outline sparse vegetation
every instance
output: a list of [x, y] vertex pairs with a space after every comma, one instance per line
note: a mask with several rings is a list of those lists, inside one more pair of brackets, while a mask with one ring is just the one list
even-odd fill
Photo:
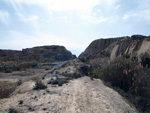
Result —
[[50, 84], [55, 85], [59, 83], [60, 82], [56, 79], [52, 79], [47, 83]]
[[17, 83], [13, 82], [4, 81], [0, 81], [0, 98], [7, 98], [15, 89], [17, 87]]
[[48, 108], [43, 108], [44, 111], [48, 110], [46, 109]]
[[29, 107], [28, 109], [29, 111], [33, 111], [35, 110], [31, 107]]
[[31, 68], [35, 68], [37, 64], [33, 62], [28, 62], [16, 60], [12, 61], [9, 59], [7, 60], [9, 61], [0, 61], [0, 72], [9, 73], [10, 73], [14, 71], [18, 71], [25, 70]]
[[130, 100], [137, 108], [140, 112], [144, 112], [145, 113], [150, 112], [150, 77], [149, 72], [150, 74], [150, 70], [147, 66], [145, 67], [146, 64], [145, 63], [141, 65], [137, 62], [134, 60], [129, 59], [125, 58], [119, 58], [121, 59], [117, 59], [108, 65], [107, 66], [94, 68], [93, 70], [89, 72], [89, 76], [92, 78], [99, 78], [103, 80], [107, 84], [117, 90], [121, 94]]
[[57, 85], [58, 83], [58, 86], [62, 86], [63, 84], [68, 83], [68, 79], [66, 78], [59, 78], [55, 79], [51, 79], [48, 83], [48, 84]]
[[42, 89], [46, 89], [47, 87], [48, 86], [44, 85], [45, 84], [41, 82], [43, 81], [39, 80], [37, 82], [36, 80], [35, 87], [32, 89], [37, 90]]
[[67, 79], [61, 79], [58, 84], [58, 86], [62, 86], [63, 84], [68, 83]]
[[141, 63], [142, 64], [144, 68], [149, 68], [150, 66], [150, 55], [146, 53], [143, 55], [142, 54]]
[[10, 108], [8, 111], [8, 113], [18, 113], [18, 111], [13, 108]]
[[22, 80], [19, 79], [17, 82], [17, 84], [18, 86], [22, 84]]
[[19, 103], [19, 105], [23, 104], [23, 100], [20, 100]]

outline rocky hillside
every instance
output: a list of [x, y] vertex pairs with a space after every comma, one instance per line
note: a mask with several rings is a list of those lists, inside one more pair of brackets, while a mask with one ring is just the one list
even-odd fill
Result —
[[71, 55], [73, 54], [64, 47], [62, 46], [40, 46], [42, 47], [38, 47], [23, 49], [22, 53], [23, 52], [25, 53], [29, 53], [33, 55], [34, 55], [37, 60], [42, 62], [49, 61], [65, 61], [70, 60], [76, 58], [76, 57], [75, 55]]
[[74, 55], [64, 47], [62, 46], [42, 46], [40, 47], [36, 47], [24, 49], [22, 51], [8, 50], [0, 50], [0, 71], [5, 72], [9, 72], [13, 70], [19, 70], [23, 68], [27, 68], [32, 67], [36, 65], [38, 64], [36, 63], [47, 63], [57, 61], [65, 61], [70, 60], [76, 58], [76, 56]]
[[32, 60], [34, 59], [34, 55], [28, 52], [19, 51], [11, 50], [0, 50], [0, 60], [3, 61], [8, 61], [21, 60], [27, 61]]
[[136, 59], [139, 61], [140, 61], [142, 56], [145, 55], [143, 56], [149, 57], [150, 53], [150, 36], [134, 35], [130, 37], [129, 36], [123, 37], [113, 38], [103, 39], [99, 39], [92, 42], [87, 48], [79, 57], [80, 59], [87, 60], [92, 64], [97, 65], [101, 65], [111, 62], [109, 61], [113, 61], [116, 57], [128, 57]]
[[8, 60], [15, 60], [26, 61], [37, 60], [38, 62], [40, 61], [53, 60], [60, 61], [64, 61], [72, 59], [76, 58], [75, 57], [73, 54], [64, 47], [62, 46], [43, 46], [39, 47], [36, 47], [24, 49], [22, 51], [6, 50], [0, 50], [0, 59], [3, 60], [7, 59]]

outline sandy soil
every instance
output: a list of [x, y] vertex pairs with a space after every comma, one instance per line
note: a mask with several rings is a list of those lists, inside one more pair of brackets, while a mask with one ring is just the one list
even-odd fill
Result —
[[[63, 85], [64, 86], [51, 85], [47, 85], [48, 87], [47, 89], [43, 90], [36, 91], [32, 90], [34, 83], [33, 81], [30, 81], [21, 85], [19, 89], [20, 89], [20, 92], [18, 92], [9, 98], [0, 100], [0, 112], [3, 113], [7, 113], [9, 108], [14, 108], [21, 113], [73, 113], [137, 113], [137, 111], [127, 103], [126, 102], [119, 94], [112, 89], [109, 88], [105, 86], [101, 80], [97, 80], [97, 79], [92, 80], [88, 77], [83, 77], [81, 78], [72, 80], [68, 83]], [[22, 104], [18, 104], [21, 99], [23, 102]], [[23, 90], [21, 92], [21, 89], [25, 89]]]
[[129, 104], [125, 100], [124, 98], [120, 96], [117, 92], [110, 88], [104, 85], [102, 81], [97, 79], [92, 80], [88, 77], [86, 76], [76, 79], [70, 80], [69, 83], [66, 83], [62, 86], [47, 84], [49, 80], [51, 80], [50, 76], [57, 75], [59, 78], [59, 75], [63, 75], [64, 74], [69, 76], [70, 75], [80, 74], [79, 70], [80, 66], [86, 65], [76, 60], [75, 60], [68, 62], [65, 66], [54, 68], [56, 69], [49, 70], [46, 72], [40, 71], [40, 76], [38, 72], [35, 75], [35, 77], [41, 76], [41, 75], [45, 74], [45, 77], [43, 81], [47, 87], [47, 89], [41, 90], [32, 90], [35, 85], [35, 81], [30, 80], [30, 81], [25, 82], [17, 88], [13, 94], [9, 98], [0, 100], [0, 113], [8, 113], [9, 109], [12, 108], [16, 110], [20, 113], [137, 113], [136, 109]]

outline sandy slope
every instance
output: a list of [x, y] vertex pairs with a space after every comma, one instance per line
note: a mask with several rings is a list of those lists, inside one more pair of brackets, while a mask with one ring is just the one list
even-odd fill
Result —
[[[136, 110], [129, 105], [124, 100], [118, 93], [102, 84], [102, 81], [96, 79], [92, 81], [89, 77], [83, 77], [78, 79], [72, 80], [67, 84], [65, 84], [62, 86], [58, 86], [46, 85], [49, 87], [45, 90], [35, 91], [32, 90], [33, 85], [34, 87], [32, 80], [27, 83], [20, 86], [20, 89], [24, 89], [21, 93], [21, 90], [18, 95], [17, 93], [8, 99], [4, 99], [0, 100], [0, 113], [7, 113], [9, 108], [12, 107], [16, 109], [20, 113], [72, 113], [136, 113]], [[21, 101], [22, 99], [23, 103], [24, 104], [19, 104], [20, 99]], [[27, 84], [31, 84], [32, 85], [27, 85]]]

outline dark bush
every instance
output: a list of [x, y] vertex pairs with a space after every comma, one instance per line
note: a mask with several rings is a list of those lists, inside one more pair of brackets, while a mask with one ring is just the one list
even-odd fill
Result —
[[21, 99], [19, 102], [20, 105], [24, 103], [23, 102]]
[[8, 112], [9, 113], [18, 113], [17, 110], [13, 109], [15, 108], [10, 108]]
[[79, 68], [79, 70], [82, 74], [87, 75], [88, 75], [88, 70], [90, 70], [90, 67], [86, 66], [83, 66]]
[[148, 54], [144, 54], [146, 55], [143, 55], [141, 59], [141, 63], [144, 68], [149, 67], [150, 67], [150, 58]]
[[66, 78], [56, 78], [58, 79], [53, 79], [48, 82], [48, 84], [56, 85], [61, 86], [66, 83], [68, 83], [68, 79]]
[[33, 111], [35, 110], [31, 107], [29, 107], [28, 110], [32, 112]]
[[[119, 93], [128, 98], [137, 108], [140, 112], [146, 112], [144, 113], [150, 112], [150, 69], [146, 67], [147, 68], [145, 68], [139, 64], [136, 60], [123, 58], [118, 58], [120, 59], [117, 59], [108, 65], [104, 67], [98, 67], [89, 72], [89, 76], [95, 78], [99, 78], [103, 80], [104, 82], [108, 83], [118, 91], [122, 91]], [[122, 90], [118, 90], [119, 87]], [[121, 92], [124, 91], [124, 93]]]
[[32, 89], [36, 90], [41, 89], [46, 89], [47, 87], [47, 86], [43, 84], [41, 80], [37, 81], [36, 82], [35, 87]]
[[60, 82], [56, 79], [52, 80], [54, 79], [51, 80], [47, 83], [50, 84], [55, 85], [59, 83]]
[[58, 86], [62, 86], [63, 84], [68, 83], [68, 80], [66, 79], [63, 79], [59, 80]]
[[17, 82], [17, 84], [18, 86], [22, 84], [22, 80], [20, 78]]
[[100, 79], [101, 77], [104, 81], [109, 82], [111, 82], [111, 85], [115, 87], [117, 86], [118, 87], [122, 89], [126, 92], [128, 92], [130, 88], [131, 88], [135, 78], [134, 74], [135, 76], [136, 72], [137, 74], [139, 70], [137, 68], [136, 63], [131, 61], [132, 60], [125, 59], [121, 60], [123, 59], [117, 59], [108, 66], [104, 67], [99, 71], [101, 72]]
[[43, 108], [44, 111], [48, 110], [46, 109], [48, 108]]

